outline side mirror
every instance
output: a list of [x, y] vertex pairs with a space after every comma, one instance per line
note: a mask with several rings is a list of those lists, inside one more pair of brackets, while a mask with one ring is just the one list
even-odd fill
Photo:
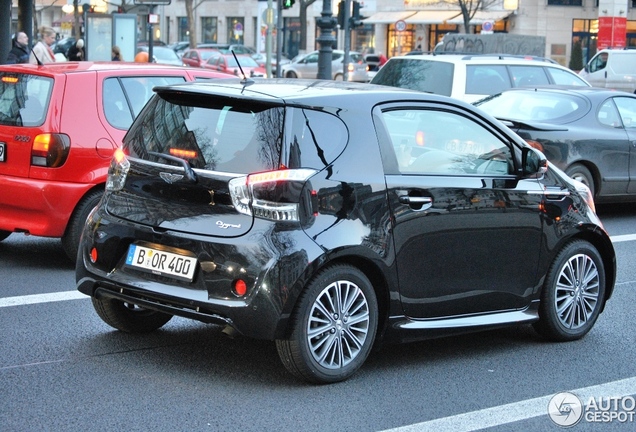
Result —
[[522, 150], [522, 175], [525, 177], [541, 177], [548, 171], [548, 162], [546, 157], [539, 151], [531, 147], [524, 147]]

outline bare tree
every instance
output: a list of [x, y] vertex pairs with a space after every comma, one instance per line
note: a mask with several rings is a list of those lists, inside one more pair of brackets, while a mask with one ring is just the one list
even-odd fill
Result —
[[464, 33], [469, 33], [470, 29], [470, 22], [479, 10], [486, 10], [497, 4], [501, 4], [501, 0], [444, 0], [441, 2], [455, 6], [459, 6], [462, 14], [463, 20]]

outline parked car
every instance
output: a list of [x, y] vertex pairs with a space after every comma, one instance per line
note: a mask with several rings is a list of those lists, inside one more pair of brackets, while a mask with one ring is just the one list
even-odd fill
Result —
[[612, 293], [617, 272], [613, 245], [595, 213], [589, 189], [566, 176], [504, 125], [470, 105], [445, 97], [364, 84], [319, 80], [255, 79], [248, 83], [239, 79], [161, 87], [133, 124], [111, 164], [104, 198], [88, 219], [83, 234], [76, 275], [78, 291], [91, 296], [97, 314], [112, 327], [125, 332], [149, 332], [162, 326], [175, 315], [225, 326], [225, 332], [274, 341], [283, 364], [293, 374], [309, 382], [328, 383], [347, 379], [363, 364], [375, 342], [407, 341], [530, 322], [548, 340], [577, 340], [590, 331]]
[[68, 52], [70, 48], [76, 44], [76, 37], [66, 37], [59, 40], [53, 44], [51, 48], [55, 54], [63, 54], [68, 59]]
[[[314, 79], [318, 78], [318, 67], [319, 51], [314, 51], [309, 54], [298, 56], [289, 63], [281, 66], [281, 76], [287, 78], [295, 78]], [[368, 74], [368, 66], [364, 61], [362, 54], [355, 52], [350, 52], [350, 62], [348, 68], [348, 81], [357, 82], [365, 82], [369, 81]], [[332, 57], [331, 75], [333, 80], [339, 81], [343, 80], [344, 74], [343, 63], [344, 65], [344, 51], [337, 50], [333, 50]]]
[[505, 122], [524, 139], [543, 152], [549, 160], [573, 178], [587, 185], [591, 189], [596, 202], [636, 201], [636, 168], [630, 161], [636, 159], [636, 95], [603, 89], [584, 87], [513, 89], [475, 103], [478, 107]]
[[186, 50], [189, 49], [189, 42], [187, 41], [180, 41], [182, 42], [178, 42], [171, 44], [169, 44], [168, 47], [174, 50], [177, 55], [181, 57]]
[[220, 54], [220, 52], [216, 50], [212, 49], [188, 49], [182, 54], [181, 60], [184, 66], [197, 67], [202, 67], [212, 56], [216, 54]]
[[203, 64], [203, 68], [239, 76], [242, 71], [246, 77], [266, 77], [266, 69], [258, 65], [256, 61], [248, 55], [237, 55], [236, 58], [231, 54], [221, 54], [211, 56], [206, 63]]
[[0, 65], [0, 178], [0, 241], [15, 231], [37, 236], [61, 238], [66, 254], [74, 261], [76, 256], [80, 233], [87, 215], [102, 196], [108, 167], [111, 158], [133, 120], [150, 97], [154, 86], [225, 76], [216, 72], [149, 64], [80, 62], [76, 64], [18, 65]]
[[391, 58], [372, 79], [370, 83], [406, 88], [448, 96], [472, 102], [487, 96], [499, 93], [507, 89], [516, 87], [551, 84], [590, 86], [587, 82], [574, 72], [547, 59], [509, 55], [450, 55], [442, 54], [440, 55], [411, 55]]
[[625, 91], [631, 93], [636, 93], [636, 50], [612, 49], [605, 49], [598, 52], [578, 74], [594, 86]]
[[229, 54], [233, 52], [238, 55], [239, 54], [243, 54], [250, 55], [256, 54], [256, 49], [240, 44], [231, 44], [209, 43], [201, 43], [197, 44], [197, 48], [215, 49], [222, 52], [224, 54]]
[[[165, 46], [153, 46], [153, 63], [168, 65], [182, 66], [183, 64], [180, 57], [176, 54], [174, 50]], [[149, 53], [149, 47], [147, 46], [139, 45], [137, 48], [137, 53], [142, 52]]]

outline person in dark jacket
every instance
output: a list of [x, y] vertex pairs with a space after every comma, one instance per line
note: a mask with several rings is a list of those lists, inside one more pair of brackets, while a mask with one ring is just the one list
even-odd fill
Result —
[[67, 56], [69, 61], [81, 61], [85, 60], [84, 51], [84, 43], [83, 39], [78, 39], [75, 45], [71, 46], [68, 51]]
[[28, 47], [29, 39], [25, 32], [17, 32], [12, 39], [12, 48], [7, 58], [6, 64], [29, 63], [29, 54]]

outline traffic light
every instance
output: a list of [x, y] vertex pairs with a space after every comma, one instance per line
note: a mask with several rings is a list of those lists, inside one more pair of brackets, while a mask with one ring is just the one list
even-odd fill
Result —
[[353, 28], [358, 27], [363, 25], [362, 20], [362, 18], [360, 12], [361, 7], [362, 7], [359, 1], [355, 1], [351, 2], [353, 3], [353, 8], [352, 15], [350, 19], [350, 27]]
[[292, 8], [295, 3], [295, 0], [283, 0], [283, 9], [288, 9]]
[[346, 1], [342, 0], [338, 3], [338, 11], [337, 20], [338, 26], [342, 29], [344, 29], [344, 18], [345, 6], [345, 2]]

